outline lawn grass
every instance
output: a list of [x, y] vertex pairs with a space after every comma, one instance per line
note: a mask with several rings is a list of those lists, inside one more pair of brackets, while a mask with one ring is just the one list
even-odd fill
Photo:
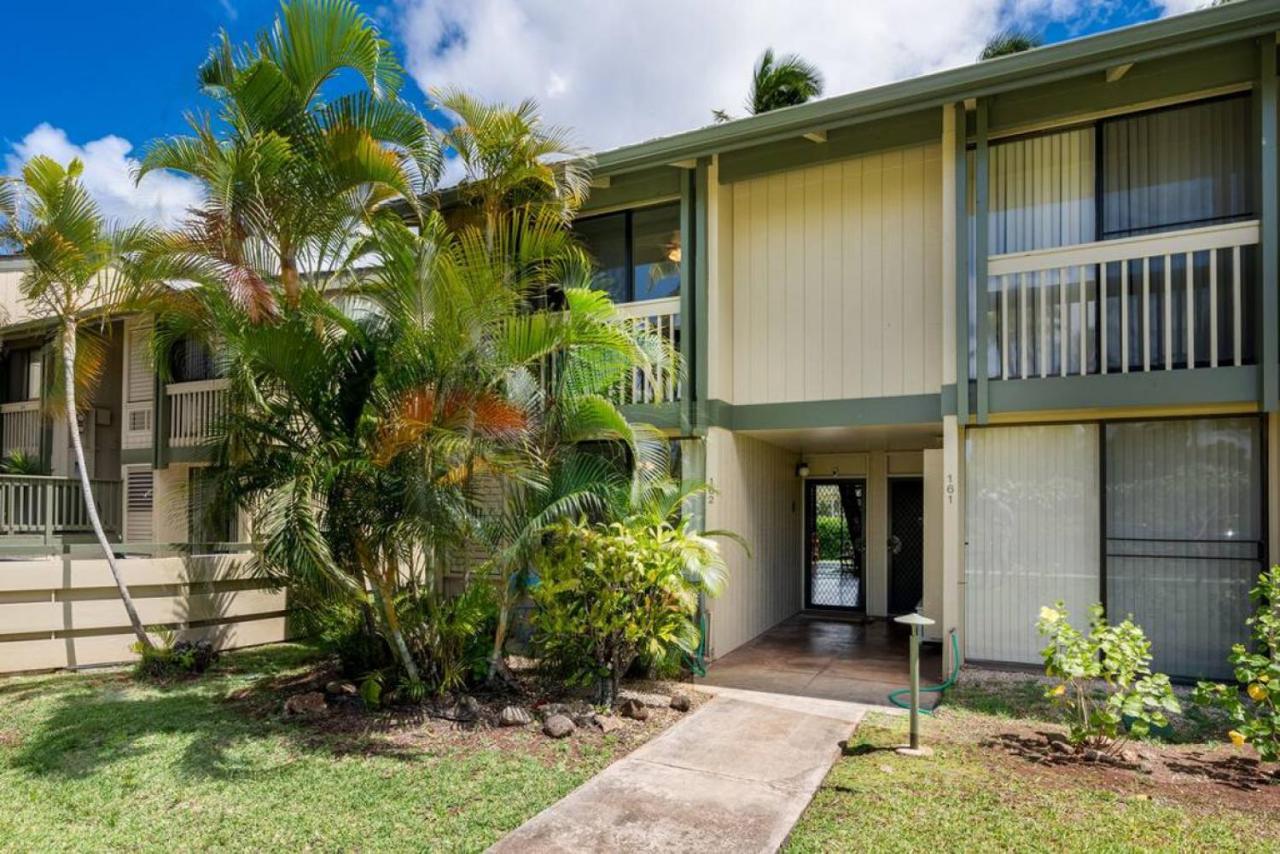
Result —
[[481, 850], [604, 767], [620, 749], [615, 743], [552, 742], [531, 731], [502, 733], [502, 740], [448, 733], [409, 738], [403, 728], [381, 732], [332, 732], [282, 719], [277, 695], [254, 698], [254, 686], [313, 667], [318, 654], [303, 646], [283, 645], [225, 656], [217, 671], [199, 680], [164, 686], [139, 684], [125, 671], [0, 679], [0, 847], [18, 850], [384, 849]]
[[925, 720], [924, 741], [935, 748], [935, 756], [926, 760], [903, 757], [886, 748], [903, 743], [906, 733], [906, 718], [870, 715], [858, 728], [847, 754], [839, 759], [788, 840], [788, 852], [871, 851], [1104, 851], [1280, 850], [1280, 824], [1269, 809], [1241, 809], [1237, 805], [1189, 804], [1145, 785], [1140, 777], [1118, 785], [1088, 773], [1056, 773], [1001, 754], [997, 749], [959, 735], [993, 721], [978, 714], [961, 712], [949, 721]]

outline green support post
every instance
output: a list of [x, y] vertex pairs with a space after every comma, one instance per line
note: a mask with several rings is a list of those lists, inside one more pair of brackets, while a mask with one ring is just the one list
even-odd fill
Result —
[[988, 141], [988, 104], [986, 99], [979, 99], [976, 108], [976, 137], [974, 194], [975, 199], [974, 226], [975, 233], [974, 252], [976, 307], [976, 342], [975, 346], [977, 423], [986, 424], [989, 413], [988, 384], [988, 345], [990, 333], [988, 322], [988, 191], [989, 146]]
[[1280, 258], [1277, 254], [1280, 242], [1277, 230], [1280, 226], [1280, 209], [1277, 160], [1277, 47], [1274, 35], [1268, 35], [1260, 41], [1259, 134], [1259, 170], [1261, 189], [1260, 222], [1260, 267], [1262, 300], [1261, 323], [1262, 341], [1260, 389], [1262, 408], [1269, 413], [1280, 409], [1280, 295]]

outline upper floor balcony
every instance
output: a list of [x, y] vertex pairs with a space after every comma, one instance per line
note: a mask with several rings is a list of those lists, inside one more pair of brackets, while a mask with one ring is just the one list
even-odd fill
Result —
[[[1254, 94], [1244, 92], [1110, 117], [1085, 124], [987, 141], [970, 155], [970, 378], [977, 382], [977, 413], [1172, 403], [1209, 403], [1256, 400], [1263, 334], [1260, 247], [1262, 238]], [[1176, 379], [1198, 370], [1206, 382]]]

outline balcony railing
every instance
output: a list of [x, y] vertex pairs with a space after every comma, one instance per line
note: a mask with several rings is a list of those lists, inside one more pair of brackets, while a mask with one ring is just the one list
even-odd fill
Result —
[[988, 316], [991, 320], [988, 377], [1002, 379], [1136, 372], [1253, 364], [1254, 248], [1259, 241], [1259, 222], [1249, 221], [989, 257]]
[[192, 447], [204, 444], [212, 438], [217, 421], [225, 414], [228, 382], [225, 378], [189, 382], [173, 383], [166, 386], [166, 396], [169, 408], [168, 429], [168, 442], [170, 447]]
[[[624, 323], [634, 330], [646, 334], [655, 334], [671, 345], [673, 349], [678, 349], [680, 330], [680, 297], [667, 298], [619, 304], [617, 310]], [[629, 381], [624, 381], [614, 390], [614, 401], [620, 405], [673, 403], [681, 399], [682, 393], [680, 378], [673, 365], [664, 365], [650, 372], [639, 370], [633, 371]]]
[[40, 452], [40, 438], [42, 430], [42, 423], [39, 400], [29, 400], [0, 404], [0, 433], [3, 437], [0, 452], [4, 457], [18, 451], [28, 457], [38, 457]]
[[[92, 529], [80, 479], [48, 476], [0, 475], [0, 536], [42, 537], [47, 543], [57, 536], [92, 533]], [[90, 480], [91, 489], [104, 530], [110, 535], [118, 536], [121, 530], [121, 512], [122, 490], [120, 480]]]

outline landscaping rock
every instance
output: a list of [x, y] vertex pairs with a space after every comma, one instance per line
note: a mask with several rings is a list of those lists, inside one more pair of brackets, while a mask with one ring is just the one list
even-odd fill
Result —
[[593, 725], [605, 734], [615, 731], [623, 726], [622, 722], [616, 717], [608, 715], [595, 714], [592, 721]]
[[670, 708], [681, 713], [689, 711], [692, 705], [689, 696], [683, 693], [676, 693], [671, 696], [669, 703]]
[[553, 714], [544, 721], [543, 728], [543, 733], [552, 738], [564, 738], [569, 736], [575, 731], [576, 727], [572, 719], [564, 715], [558, 714]]
[[1084, 751], [1082, 755], [1084, 760], [1090, 762], [1098, 762], [1103, 761], [1104, 755], [1102, 752], [1092, 748], [1089, 748]]
[[661, 694], [637, 691], [629, 689], [623, 689], [618, 692], [618, 698], [620, 702], [633, 701], [648, 708], [664, 708], [670, 706], [671, 696]]
[[623, 701], [618, 707], [618, 712], [621, 716], [639, 721], [643, 721], [648, 719], [650, 713], [649, 708], [636, 699], [632, 698]]
[[325, 686], [325, 693], [332, 697], [355, 697], [358, 693], [357, 686], [352, 683], [339, 680], [334, 680], [329, 682]]
[[1064, 740], [1051, 740], [1049, 744], [1051, 750], [1056, 753], [1066, 755], [1075, 753], [1074, 747]]
[[292, 695], [286, 699], [284, 706], [284, 712], [287, 716], [308, 717], [314, 717], [326, 714], [328, 710], [324, 693], [316, 691]]
[[482, 716], [483, 707], [475, 698], [468, 695], [461, 695], [453, 702], [441, 705], [437, 716], [458, 722], [468, 723], [476, 721]]
[[502, 709], [499, 716], [499, 722], [501, 726], [508, 727], [525, 726], [532, 722], [532, 715], [526, 710], [520, 706], [509, 705]]

